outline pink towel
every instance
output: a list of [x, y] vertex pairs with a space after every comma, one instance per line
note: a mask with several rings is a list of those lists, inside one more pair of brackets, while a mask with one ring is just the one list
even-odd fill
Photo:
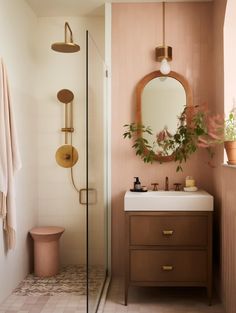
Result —
[[21, 168], [21, 161], [17, 143], [16, 133], [12, 109], [9, 92], [8, 81], [5, 67], [0, 57], [0, 215], [3, 219], [3, 224], [5, 232], [6, 232], [8, 249], [11, 249], [15, 247], [16, 219], [16, 210], [14, 190], [14, 173]]

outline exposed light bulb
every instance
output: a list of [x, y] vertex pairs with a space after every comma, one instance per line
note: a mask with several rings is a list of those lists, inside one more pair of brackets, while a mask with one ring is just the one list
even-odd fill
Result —
[[167, 59], [164, 58], [161, 62], [160, 69], [161, 73], [164, 75], [168, 75], [170, 73], [171, 69], [169, 64], [167, 60]]

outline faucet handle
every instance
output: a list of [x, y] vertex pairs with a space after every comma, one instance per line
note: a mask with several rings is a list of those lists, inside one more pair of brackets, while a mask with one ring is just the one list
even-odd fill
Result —
[[156, 183], [151, 183], [152, 186], [154, 186], [153, 189], [153, 191], [158, 191], [158, 190], [157, 186], [160, 184]]
[[179, 183], [174, 183], [175, 189], [175, 191], [180, 191], [180, 186], [183, 184]]

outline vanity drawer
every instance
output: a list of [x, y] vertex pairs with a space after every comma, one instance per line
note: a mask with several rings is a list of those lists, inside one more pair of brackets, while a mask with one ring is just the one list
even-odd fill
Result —
[[160, 245], [171, 246], [169, 245], [188, 246], [206, 246], [208, 243], [208, 219], [207, 215], [202, 215], [169, 215], [165, 216], [161, 215], [133, 215], [129, 216], [129, 226], [130, 230], [129, 245], [145, 245], [149, 246]]
[[207, 280], [207, 252], [203, 250], [194, 250], [190, 251], [184, 250], [145, 250], [130, 250], [130, 281], [135, 282], [183, 282], [181, 283], [192, 282], [205, 283]]

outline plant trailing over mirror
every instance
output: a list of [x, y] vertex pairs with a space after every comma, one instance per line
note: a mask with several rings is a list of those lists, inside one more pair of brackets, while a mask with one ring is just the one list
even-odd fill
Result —
[[207, 149], [211, 157], [213, 156], [212, 147], [216, 144], [221, 143], [224, 133], [223, 120], [220, 115], [216, 115], [212, 116], [206, 106], [186, 106], [181, 114], [178, 118], [178, 124], [176, 133], [173, 135], [169, 133], [167, 128], [165, 128], [156, 135], [156, 141], [151, 144], [139, 134], [147, 133], [151, 135], [152, 131], [150, 127], [134, 123], [123, 125], [126, 129], [123, 135], [124, 138], [134, 139], [134, 143], [132, 147], [136, 150], [136, 155], [139, 155], [144, 162], [151, 163], [156, 159], [156, 155], [161, 156], [165, 156], [170, 155], [170, 151], [173, 152], [174, 160], [178, 163], [176, 171], [182, 171], [182, 164], [187, 161], [188, 158], [201, 147]]
[[124, 138], [130, 138], [128, 139], [134, 138], [134, 143], [132, 147], [136, 150], [136, 155], [139, 155], [144, 162], [147, 163], [152, 163], [154, 160], [156, 155], [154, 149], [155, 145], [154, 141], [151, 146], [150, 144], [147, 139], [146, 139], [142, 136], [136, 136], [141, 133], [143, 134], [146, 133], [150, 135], [154, 135], [150, 127], [149, 126], [145, 127], [146, 126], [134, 123], [130, 123], [132, 124], [127, 124], [123, 126], [127, 128], [127, 129], [123, 135]]

